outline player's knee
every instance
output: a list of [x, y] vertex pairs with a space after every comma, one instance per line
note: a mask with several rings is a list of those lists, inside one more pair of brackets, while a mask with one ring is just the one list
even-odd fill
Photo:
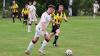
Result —
[[34, 43], [34, 45], [37, 41], [36, 42], [33, 38], [32, 43]]
[[48, 43], [50, 40], [49, 36], [48, 38], [46, 37], [45, 39]]
[[45, 38], [45, 39], [48, 43], [50, 40], [50, 38]]
[[14, 17], [14, 15], [11, 16]]
[[50, 39], [50, 37], [49, 33], [47, 33], [43, 36], [45, 36], [45, 39], [48, 43]]
[[29, 25], [32, 25], [30, 22]]
[[37, 23], [34, 24], [37, 25]]
[[56, 35], [59, 35], [60, 31], [60, 29], [57, 29], [56, 31]]

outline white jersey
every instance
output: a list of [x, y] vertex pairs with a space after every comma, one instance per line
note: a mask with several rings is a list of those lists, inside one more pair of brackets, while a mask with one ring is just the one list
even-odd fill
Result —
[[72, 5], [73, 4], [73, 0], [69, 0], [69, 5]]
[[36, 11], [36, 9], [34, 5], [28, 5], [29, 12], [32, 13], [34, 11]]
[[37, 26], [37, 27], [42, 28], [42, 22], [46, 22], [46, 29], [51, 20], [51, 15], [50, 15], [46, 12], [44, 12], [41, 17], [40, 21]]
[[95, 4], [94, 2], [93, 7], [93, 8], [98, 10], [99, 8], [99, 4]]
[[28, 5], [29, 12], [29, 16], [27, 17], [31, 20], [29, 21], [37, 21], [36, 18], [36, 9], [34, 5]]

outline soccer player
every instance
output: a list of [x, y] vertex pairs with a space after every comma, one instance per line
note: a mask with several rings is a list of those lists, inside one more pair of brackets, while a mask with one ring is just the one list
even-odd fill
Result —
[[15, 0], [13, 0], [12, 3], [11, 9], [12, 13], [13, 24], [14, 22], [15, 24], [15, 17], [18, 17], [21, 22], [21, 19], [18, 14], [18, 9], [19, 7]]
[[93, 5], [93, 18], [95, 19], [97, 12], [98, 14], [99, 5], [97, 1], [95, 1], [95, 3]]
[[35, 23], [35, 25], [37, 25], [36, 21], [37, 23], [36, 13], [36, 9], [34, 5], [33, 6], [32, 2], [29, 2], [28, 8], [29, 10], [29, 14], [28, 19], [29, 17], [28, 28], [28, 32], [31, 32], [31, 27], [33, 20]]
[[22, 16], [24, 17], [23, 24], [27, 25], [28, 17], [29, 12], [27, 3], [25, 6], [26, 7], [22, 9]]
[[57, 12], [56, 10], [56, 12], [52, 14], [53, 20], [52, 26], [52, 30], [50, 34], [51, 37], [55, 36], [55, 38], [53, 44], [56, 48], [57, 46], [57, 41], [59, 36], [60, 30], [60, 25], [63, 19], [67, 22], [67, 19], [66, 14], [65, 14], [63, 5], [59, 5], [58, 10]]
[[52, 14], [54, 10], [54, 6], [53, 5], [49, 5], [47, 11], [42, 14], [40, 21], [36, 27], [35, 35], [31, 42], [30, 42], [28, 47], [25, 52], [28, 56], [31, 52], [33, 46], [33, 49], [38, 40], [41, 35], [43, 35], [45, 39], [42, 44], [41, 49], [40, 47], [39, 51], [41, 54], [45, 54], [44, 50], [46, 45], [47, 45], [50, 39], [50, 35], [48, 34], [47, 30], [46, 30], [48, 25], [52, 19], [50, 14]]

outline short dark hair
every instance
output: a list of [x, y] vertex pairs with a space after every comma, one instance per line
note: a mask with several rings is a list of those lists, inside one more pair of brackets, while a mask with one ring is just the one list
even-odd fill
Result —
[[55, 6], [51, 4], [51, 5], [48, 6], [48, 8], [55, 8]]

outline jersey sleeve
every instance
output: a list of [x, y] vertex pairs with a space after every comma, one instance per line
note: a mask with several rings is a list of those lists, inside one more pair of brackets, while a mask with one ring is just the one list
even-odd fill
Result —
[[16, 6], [17, 9], [19, 7], [17, 3]]
[[24, 7], [22, 10], [22, 13], [24, 13]]
[[100, 8], [99, 4], [98, 3], [98, 8]]

